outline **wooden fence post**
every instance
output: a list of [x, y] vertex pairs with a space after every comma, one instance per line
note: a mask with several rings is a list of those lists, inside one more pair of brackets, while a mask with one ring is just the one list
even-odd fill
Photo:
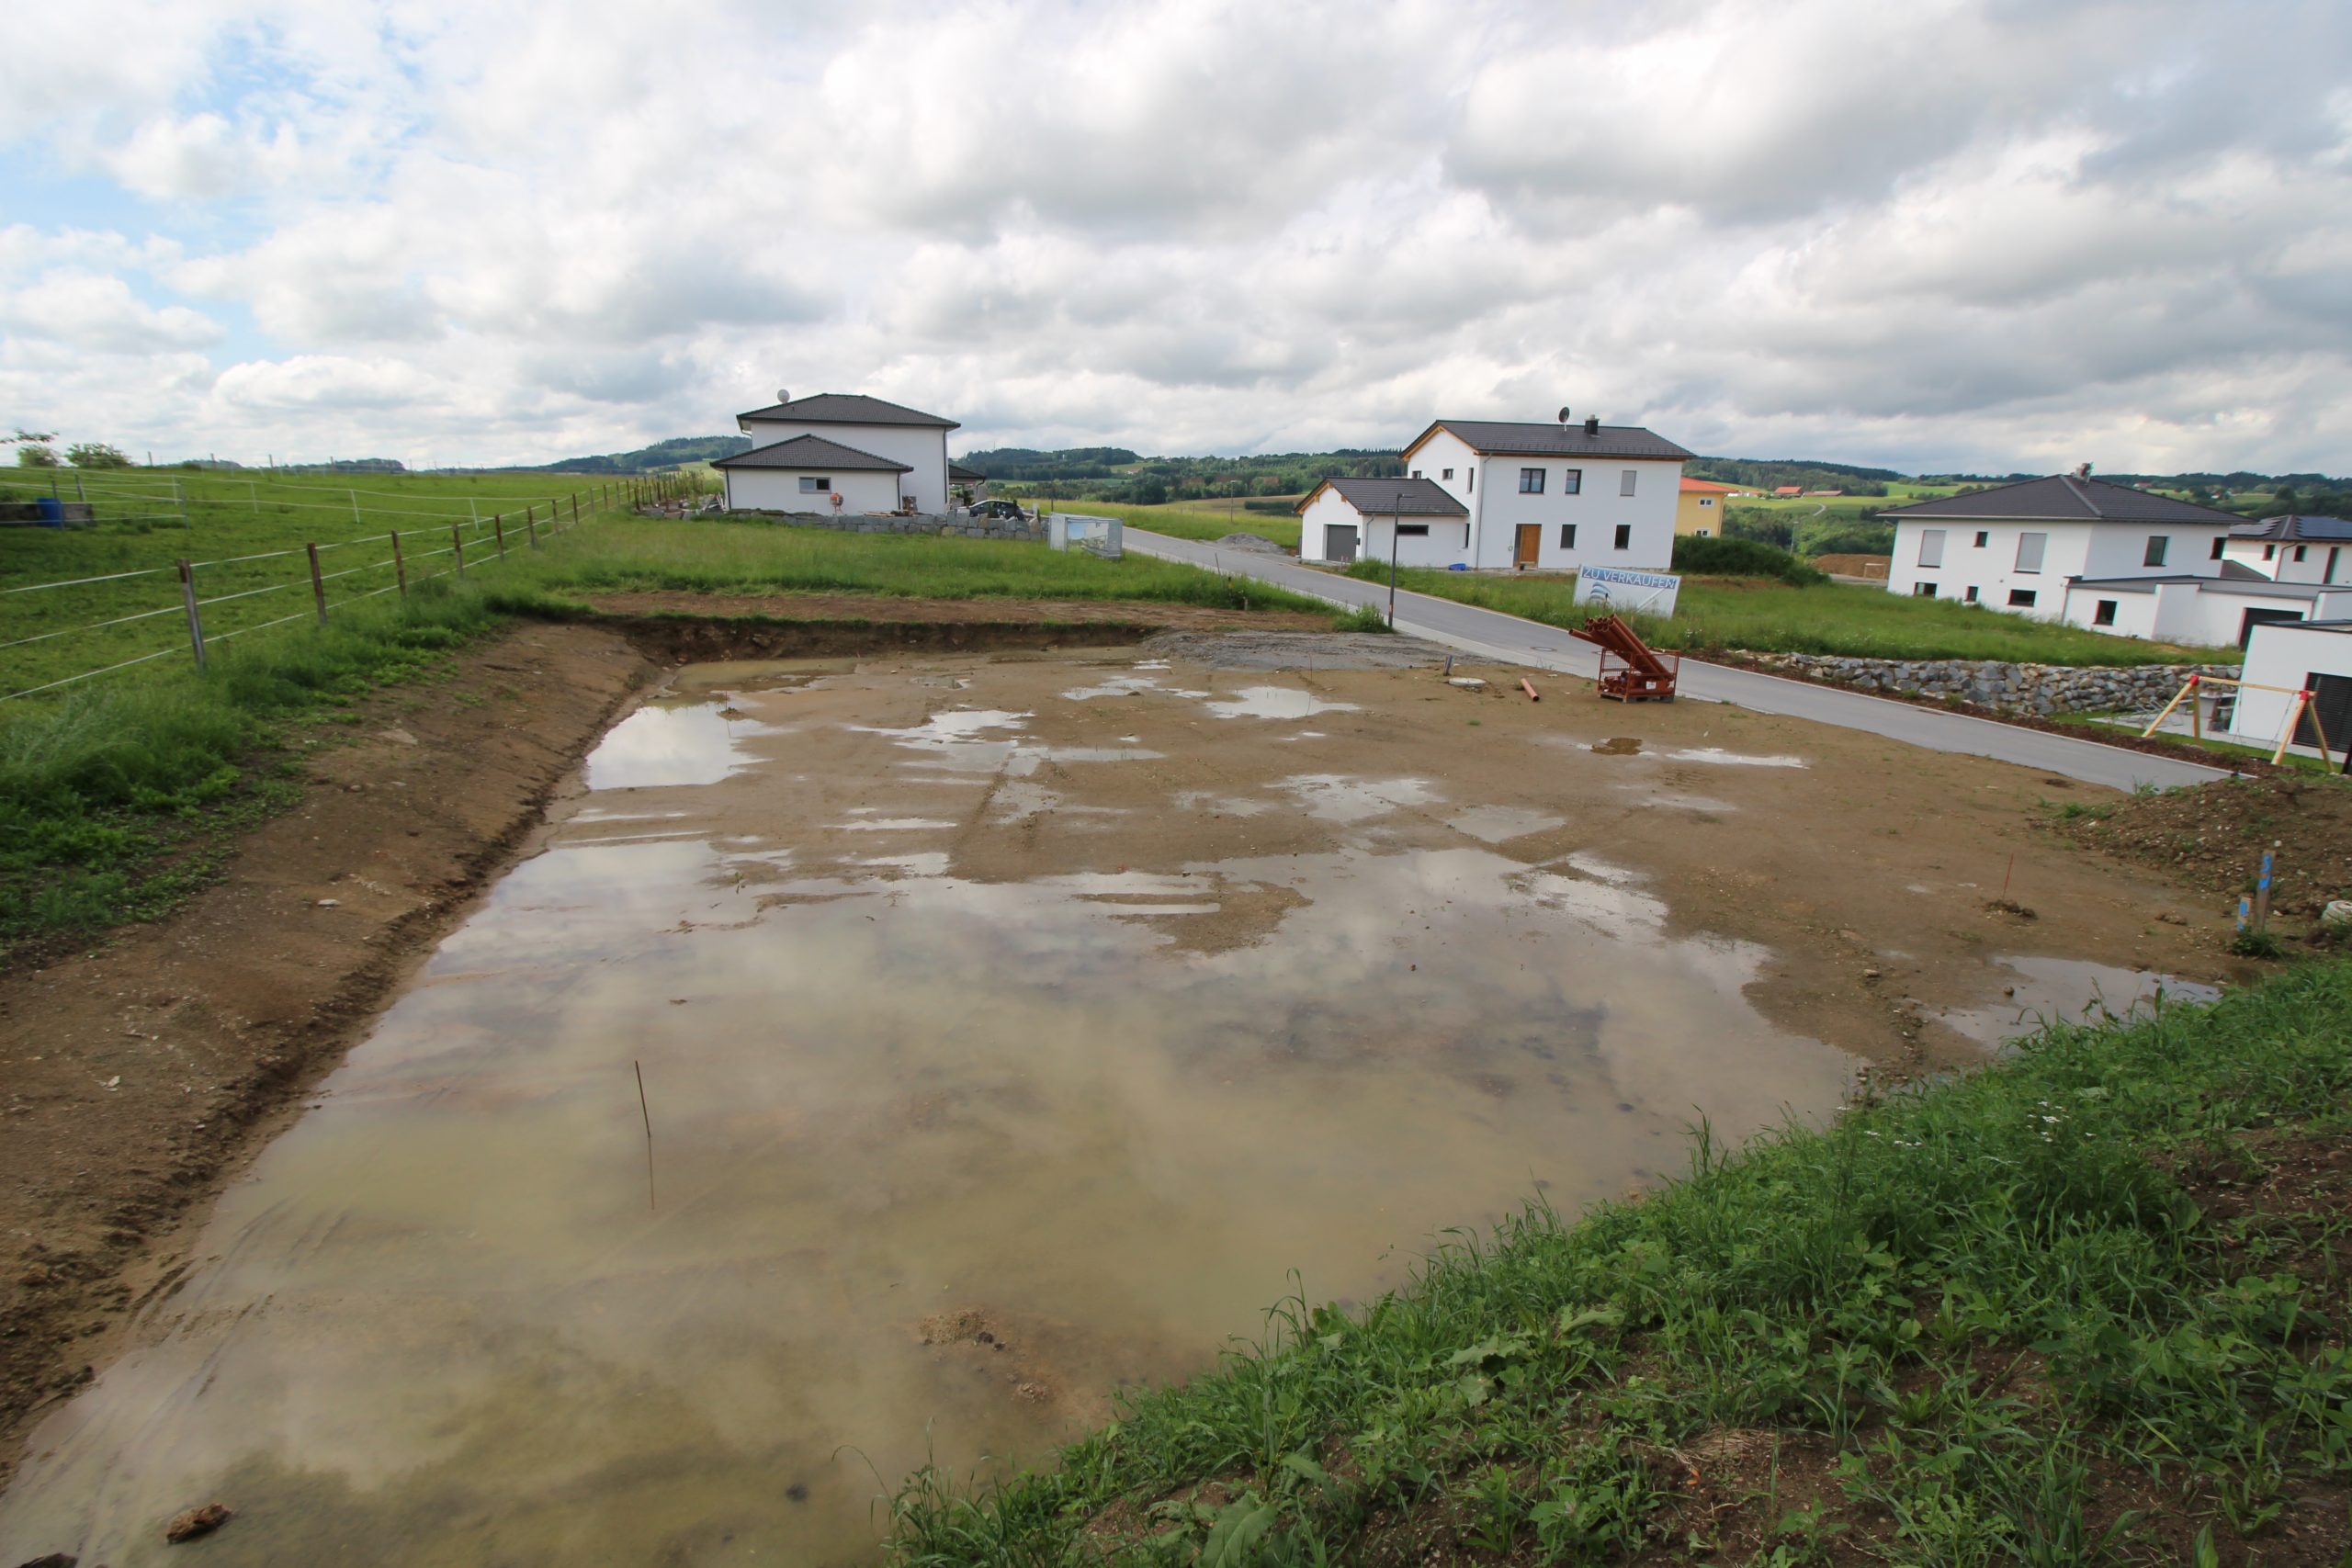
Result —
[[455, 558], [455, 569], [458, 575], [462, 576], [465, 570], [463, 555], [462, 525], [453, 523], [451, 528]]
[[311, 577], [313, 589], [317, 617], [320, 625], [324, 627], [328, 620], [326, 602], [319, 562], [317, 546], [313, 543], [306, 545]]
[[492, 522], [496, 541], [499, 558], [503, 560], [505, 555], [503, 528], [503, 513], [494, 513]]
[[397, 530], [392, 530], [390, 535], [400, 594], [404, 601], [407, 596], [407, 587], [400, 536]]
[[200, 612], [193, 579], [193, 570], [189, 561], [182, 558], [176, 563], [183, 591], [184, 602], [196, 665], [201, 674], [207, 670], [207, 658], [200, 617]]
[[531, 547], [535, 549], [538, 547], [539, 542], [537, 536], [532, 508], [526, 505], [526, 525]]

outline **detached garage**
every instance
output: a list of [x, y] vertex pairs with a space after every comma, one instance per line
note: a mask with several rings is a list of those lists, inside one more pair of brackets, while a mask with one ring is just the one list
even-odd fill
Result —
[[[713, 466], [723, 473], [728, 509], [828, 513], [895, 513], [902, 509], [901, 477], [912, 472], [911, 466], [812, 435], [802, 435], [716, 461]], [[841, 496], [840, 507], [833, 506], [832, 496]]]
[[2315, 748], [2323, 728], [2330, 745], [2339, 753], [2352, 739], [2352, 620], [2305, 620], [2256, 625], [2252, 630], [2242, 673], [2249, 687], [2238, 694], [2229, 728], [2235, 737], [2265, 745], [2275, 745], [2296, 703], [2295, 691], [2310, 691], [2318, 726], [2308, 712], [2301, 717], [2292, 744]]
[[1466, 506], [1433, 481], [1423, 479], [1326, 479], [1299, 503], [1301, 560], [1351, 564], [1360, 559], [1389, 560], [1393, 529], [1396, 560], [1407, 566], [1442, 567], [1469, 559], [1471, 525]]

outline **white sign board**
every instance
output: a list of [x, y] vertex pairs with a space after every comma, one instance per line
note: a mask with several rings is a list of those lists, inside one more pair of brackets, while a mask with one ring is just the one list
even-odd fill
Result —
[[1580, 568], [1572, 603], [1602, 604], [1614, 613], [1671, 616], [1675, 609], [1680, 580], [1678, 575], [1586, 566]]
[[1116, 519], [1093, 515], [1054, 513], [1048, 518], [1048, 543], [1055, 550], [1083, 549], [1112, 559], [1122, 558], [1122, 524]]

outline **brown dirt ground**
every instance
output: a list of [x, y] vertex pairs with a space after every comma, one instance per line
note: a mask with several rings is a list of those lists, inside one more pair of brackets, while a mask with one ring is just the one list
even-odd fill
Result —
[[2122, 861], [2149, 867], [2233, 906], [2240, 893], [2252, 894], [2263, 851], [2274, 851], [2273, 912], [2302, 920], [2316, 920], [2325, 902], [2352, 896], [2352, 782], [2281, 772], [2267, 778], [2224, 780], [2164, 794], [2114, 799], [2107, 815], [2082, 815], [2058, 821], [2059, 831], [2075, 842]]
[[1329, 626], [1329, 615], [1292, 611], [1240, 612], [1215, 607], [1158, 602], [1075, 601], [1021, 599], [921, 600], [888, 596], [807, 593], [775, 594], [700, 594], [673, 591], [586, 594], [583, 600], [602, 614], [627, 616], [677, 615], [703, 617], [757, 617], [793, 622], [894, 623], [1049, 626], [1113, 625], [1181, 630], [1215, 630], [1244, 626], [1260, 629], [1320, 631]]
[[446, 678], [380, 693], [359, 706], [359, 725], [311, 742], [305, 802], [251, 831], [219, 882], [166, 921], [125, 929], [95, 949], [0, 977], [0, 1064], [7, 1100], [0, 1118], [0, 1479], [14, 1471], [28, 1418], [80, 1385], [118, 1344], [130, 1311], [174, 1280], [178, 1222], [277, 1126], [293, 1101], [326, 1069], [531, 826], [545, 800], [650, 667], [629, 644], [607, 628], [533, 625], [516, 629], [458, 660]]
[[[345, 744], [317, 744], [305, 803], [249, 834], [220, 883], [169, 920], [128, 930], [97, 950], [0, 978], [0, 1061], [8, 1095], [0, 1122], [0, 1474], [12, 1470], [30, 1418], [77, 1386], [122, 1342], [130, 1312], [174, 1283], [200, 1201], [266, 1140], [538, 820], [540, 807], [650, 668], [619, 626], [528, 625], [459, 659], [446, 678], [378, 694]], [[1935, 1007], [1983, 1002], [1990, 954], [2053, 953], [2212, 978], [2252, 972], [2222, 955], [2226, 919], [2146, 870], [2090, 862], [2041, 830], [2053, 782], [1981, 759], [1922, 755], [1880, 738], [1701, 703], [1625, 709], [1592, 701], [1587, 683], [1539, 675], [1547, 701], [1465, 693], [1426, 671], [1328, 671], [1244, 676], [1179, 667], [1185, 684], [1299, 686], [1361, 709], [1317, 716], [1330, 739], [1315, 766], [1442, 780], [1454, 802], [1567, 813], [1566, 827], [1513, 840], [1503, 852], [1537, 864], [1584, 848], [1639, 869], [1684, 930], [1758, 942], [1773, 953], [1749, 994], [1773, 1021], [1903, 1072], [1979, 1057], [1931, 1021]], [[1130, 807], [1153, 828], [1119, 840], [1121, 863], [1170, 866], [1318, 846], [1331, 829], [1304, 814], [1229, 818], [1221, 807], [1167, 811], [1172, 784], [1226, 798], [1261, 790], [1302, 763], [1253, 726], [1182, 714], [1191, 741], [1162, 764], [1107, 771], [1100, 791], [1050, 773], [1040, 780], [1090, 803]], [[1077, 657], [976, 663], [1015, 705], [1037, 710], [1040, 741], [1102, 744], [1154, 696], [1055, 703]], [[1014, 879], [1100, 859], [1103, 839], [1066, 830], [1047, 814], [1023, 831], [956, 834], [956, 852], [971, 875]], [[1185, 933], [1195, 943], [1253, 940], [1280, 918], [1279, 906], [1237, 897], [1216, 929]], [[1807, 769], [1722, 766], [1660, 756], [1686, 747], [1804, 754]], [[2028, 921], [1986, 908], [2014, 851], [2013, 897], [2039, 915]], [[1399, 837], [1459, 841], [1435, 812]], [[1597, 755], [1590, 747], [1620, 737], [1643, 743], [1633, 756]], [[904, 683], [914, 717], [936, 686]], [[725, 635], [694, 655], [726, 657]]]

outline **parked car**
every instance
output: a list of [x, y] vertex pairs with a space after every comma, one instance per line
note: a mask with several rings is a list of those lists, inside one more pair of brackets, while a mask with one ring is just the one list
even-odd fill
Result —
[[975, 503], [970, 509], [970, 514], [977, 519], [1016, 521], [1024, 521], [1034, 518], [1035, 513], [1024, 512], [1015, 501], [993, 499]]

